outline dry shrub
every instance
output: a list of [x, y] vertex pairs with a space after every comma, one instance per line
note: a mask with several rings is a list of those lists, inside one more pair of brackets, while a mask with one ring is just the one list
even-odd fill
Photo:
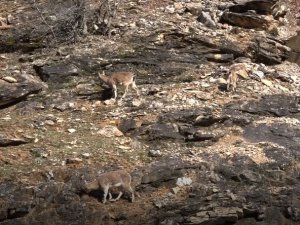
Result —
[[27, 39], [45, 43], [47, 45], [55, 45], [58, 43], [65, 43], [76, 42], [80, 36], [87, 34], [88, 32], [106, 35], [110, 35], [111, 20], [116, 15], [117, 5], [117, 0], [100, 0], [95, 3], [95, 1], [87, 0], [31, 0], [32, 10], [23, 18], [27, 18], [20, 27], [19, 32]]

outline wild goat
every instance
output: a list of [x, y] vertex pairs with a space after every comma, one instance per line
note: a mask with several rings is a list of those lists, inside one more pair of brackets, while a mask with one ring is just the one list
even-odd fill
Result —
[[238, 64], [233, 64], [229, 69], [229, 73], [227, 81], [227, 90], [230, 91], [230, 90], [235, 91], [236, 89], [238, 78], [238, 76], [240, 76], [246, 79], [249, 78], [246, 66], [242, 63], [236, 63]]
[[123, 193], [120, 190], [118, 197], [114, 199], [111, 198], [111, 194], [109, 192], [109, 188], [113, 187], [117, 187], [121, 186], [124, 190], [125, 191], [127, 191], [131, 193], [131, 201], [133, 202], [135, 198], [133, 188], [132, 190], [131, 183], [131, 175], [127, 172], [124, 170], [117, 170], [115, 171], [107, 172], [99, 175], [94, 181], [88, 182], [85, 181], [84, 190], [88, 193], [94, 190], [102, 189], [104, 193], [103, 203], [106, 203], [108, 193], [109, 195], [109, 201], [115, 201], [119, 200]]
[[117, 97], [117, 86], [121, 86], [125, 87], [125, 90], [123, 96], [121, 97], [121, 101], [127, 94], [127, 92], [130, 84], [135, 91], [139, 97], [139, 92], [135, 82], [135, 76], [133, 73], [129, 72], [116, 72], [112, 74], [109, 76], [105, 75], [105, 74], [104, 70], [102, 74], [99, 72], [98, 74], [100, 79], [105, 83], [111, 88], [113, 89], [114, 93], [114, 99], [118, 98]]

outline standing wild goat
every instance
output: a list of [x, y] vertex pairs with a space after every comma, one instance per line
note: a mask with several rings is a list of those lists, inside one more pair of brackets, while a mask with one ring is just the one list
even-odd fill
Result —
[[121, 101], [127, 94], [127, 93], [129, 85], [133, 86], [132, 87], [136, 92], [139, 97], [139, 92], [135, 82], [135, 76], [133, 73], [129, 72], [116, 72], [112, 74], [109, 76], [105, 75], [104, 70], [102, 74], [99, 72], [98, 74], [100, 79], [105, 83], [111, 88], [113, 89], [114, 93], [114, 97], [116, 100], [117, 96], [117, 86], [121, 86], [125, 87], [125, 90], [123, 96], [121, 97]]
[[233, 92], [235, 91], [237, 86], [238, 76], [240, 76], [246, 79], [248, 79], [249, 78], [246, 66], [242, 63], [239, 63], [231, 65], [229, 69], [229, 73], [227, 81], [227, 89], [228, 91], [232, 90]]
[[110, 197], [109, 201], [115, 201], [119, 200], [123, 193], [120, 190], [118, 197], [115, 199], [111, 199], [111, 195], [109, 192], [109, 188], [113, 187], [117, 187], [121, 186], [124, 190], [125, 191], [129, 191], [131, 194], [131, 201], [133, 202], [135, 197], [134, 192], [131, 186], [131, 175], [127, 172], [124, 170], [117, 170], [115, 171], [107, 172], [99, 175], [94, 181], [89, 182], [85, 182], [84, 188], [87, 193], [88, 193], [94, 190], [102, 189], [104, 193], [103, 203], [106, 203], [108, 193]]

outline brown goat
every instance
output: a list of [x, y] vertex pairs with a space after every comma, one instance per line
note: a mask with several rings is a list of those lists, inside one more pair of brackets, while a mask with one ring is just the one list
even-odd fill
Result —
[[237, 63], [239, 64], [233, 64], [229, 69], [229, 73], [227, 81], [227, 89], [228, 91], [232, 90], [233, 92], [235, 91], [237, 86], [238, 76], [240, 76], [246, 79], [249, 78], [246, 66], [242, 63]]
[[107, 172], [99, 175], [94, 181], [89, 182], [85, 182], [84, 189], [87, 193], [91, 192], [91, 191], [100, 189], [103, 190], [104, 194], [103, 203], [106, 203], [107, 197], [109, 194], [109, 201], [115, 201], [119, 200], [123, 193], [120, 190], [118, 197], [115, 199], [111, 199], [111, 195], [109, 192], [109, 188], [113, 187], [117, 187], [121, 186], [124, 190], [130, 192], [131, 194], [131, 201], [133, 202], [135, 198], [133, 188], [132, 190], [131, 183], [131, 175], [127, 172], [124, 170], [117, 170], [115, 171]]
[[98, 73], [100, 79], [105, 83], [111, 88], [113, 89], [114, 93], [114, 97], [116, 100], [117, 96], [117, 88], [118, 86], [122, 86], [126, 88], [125, 89], [123, 96], [121, 97], [121, 101], [127, 94], [127, 92], [130, 84], [135, 91], [139, 97], [139, 92], [135, 82], [135, 76], [133, 73], [129, 72], [116, 72], [112, 74], [109, 76], [105, 75], [105, 74], [104, 70], [103, 73]]

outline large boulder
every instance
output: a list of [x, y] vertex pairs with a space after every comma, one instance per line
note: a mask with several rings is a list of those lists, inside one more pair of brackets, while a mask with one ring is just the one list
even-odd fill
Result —
[[0, 107], [4, 107], [18, 102], [25, 99], [28, 95], [37, 93], [42, 90], [42, 88], [46, 86], [40, 81], [34, 77], [23, 73], [24, 74], [17, 75], [16, 74], [14, 78], [8, 79], [10, 77], [5, 77], [5, 79], [0, 79]]
[[50, 84], [50, 86], [60, 87], [61, 85], [70, 81], [73, 75], [74, 76], [75, 76], [79, 74], [79, 69], [75, 65], [67, 63], [56, 63], [58, 64], [42, 65], [43, 66], [38, 65], [34, 65], [34, 68], [36, 72], [41, 79], [41, 80]]
[[237, 0], [239, 1], [234, 1], [238, 3], [234, 5], [232, 5], [228, 7], [229, 11], [238, 13], [242, 13], [246, 12], [250, 10], [254, 10], [256, 13], [261, 14], [265, 14], [263, 15], [270, 14], [272, 11], [272, 6], [278, 1], [276, 0]]
[[248, 29], [255, 28], [265, 29], [268, 27], [269, 21], [263, 16], [253, 13], [254, 12], [239, 13], [231, 12], [227, 11], [223, 13], [221, 18], [221, 22], [225, 22], [235, 26], [237, 26], [245, 28], [250, 28]]

